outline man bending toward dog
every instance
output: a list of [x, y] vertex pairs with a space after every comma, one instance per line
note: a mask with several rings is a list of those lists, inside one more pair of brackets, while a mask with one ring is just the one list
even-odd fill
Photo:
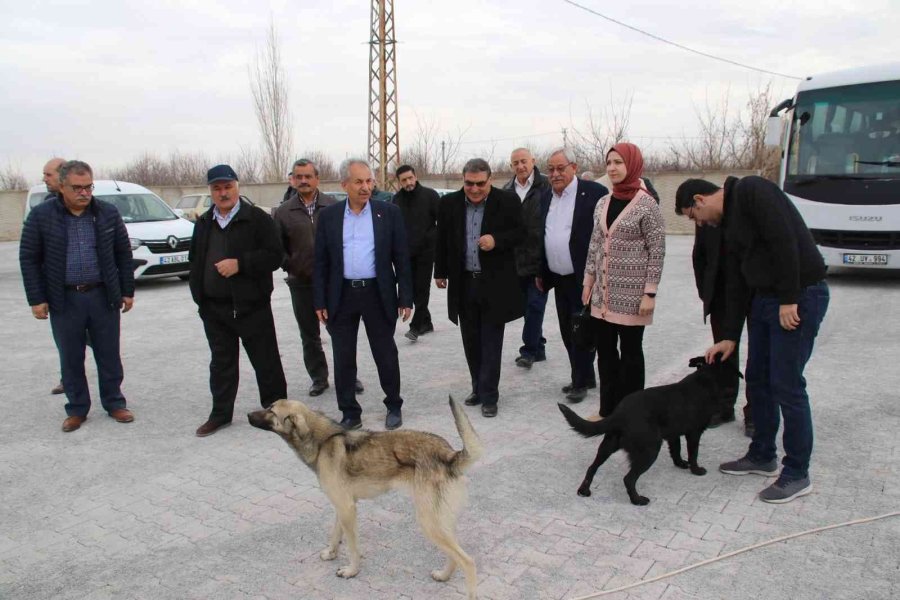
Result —
[[722, 339], [707, 350], [706, 359], [711, 362], [719, 353], [725, 361], [735, 352], [748, 303], [748, 355], [746, 371], [747, 395], [750, 402], [755, 431], [748, 451], [744, 457], [720, 465], [720, 471], [734, 475], [757, 474], [771, 476], [778, 475], [775, 438], [779, 427], [779, 408], [784, 421], [782, 470], [775, 483], [760, 492], [760, 500], [782, 504], [813, 490], [808, 471], [813, 442], [812, 419], [803, 371], [812, 353], [815, 338], [828, 306], [829, 290], [824, 280], [826, 267], [810, 232], [796, 208], [784, 193], [771, 182], [760, 177], [752, 176], [740, 179], [729, 176], [723, 189], [705, 180], [688, 179], [676, 191], [676, 214], [686, 216], [700, 226], [721, 227], [725, 245], [725, 313]]

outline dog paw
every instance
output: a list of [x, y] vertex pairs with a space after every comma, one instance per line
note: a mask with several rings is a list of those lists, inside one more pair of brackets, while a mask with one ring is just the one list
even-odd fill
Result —
[[694, 475], [701, 476], [706, 475], [707, 471], [706, 469], [702, 467], [697, 466], [695, 467], [691, 467], [690, 471]]
[[351, 578], [357, 575], [359, 571], [359, 568], [354, 568], [348, 565], [340, 568], [336, 572], [336, 576], [343, 578]]
[[320, 552], [320, 559], [324, 561], [329, 561], [334, 560], [337, 556], [337, 551], [331, 548], [326, 548]]
[[590, 497], [591, 495], [591, 491], [589, 487], [582, 487], [577, 490], [577, 494], [580, 496], [585, 497]]
[[445, 582], [449, 580], [451, 574], [444, 570], [434, 569], [430, 574], [432, 578], [436, 581], [441, 582]]
[[639, 506], [644, 506], [649, 504], [650, 502], [649, 498], [639, 495], [631, 499], [632, 504]]

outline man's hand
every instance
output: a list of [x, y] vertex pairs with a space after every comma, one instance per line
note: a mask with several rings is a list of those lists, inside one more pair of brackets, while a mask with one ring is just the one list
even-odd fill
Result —
[[639, 316], [647, 316], [651, 315], [654, 311], [655, 307], [655, 298], [652, 298], [644, 294], [640, 303], [639, 310]]
[[715, 344], [708, 349], [705, 354], [707, 364], [714, 364], [716, 355], [721, 354], [721, 360], [724, 361], [728, 359], [734, 352], [736, 345], [735, 341], [729, 340], [724, 340]]
[[495, 241], [493, 236], [489, 234], [480, 237], [478, 244], [480, 249], [484, 251], [492, 251], [495, 247]]
[[224, 259], [215, 264], [216, 269], [221, 276], [228, 278], [238, 273], [239, 272], [238, 261], [237, 259]]
[[122, 313], [125, 313], [132, 309], [134, 304], [134, 297], [123, 297], [123, 302]]
[[411, 312], [411, 308], [407, 307], [398, 307], [398, 314], [402, 319], [403, 322], [405, 322], [410, 318]]
[[320, 322], [324, 324], [327, 323], [328, 318], [327, 309], [319, 309], [315, 311], [317, 317]]
[[48, 319], [49, 313], [49, 307], [48, 303], [44, 303], [32, 306], [31, 307], [32, 313], [35, 318], [40, 320], [44, 320]]
[[445, 289], [447, 286], [447, 279], [435, 279], [435, 283], [437, 288], [441, 289]]
[[534, 281], [535, 285], [535, 286], [539, 291], [543, 293], [544, 291], [543, 283], [543, 279], [540, 277], [535, 277]]
[[792, 304], [788, 305], [780, 305], [779, 310], [779, 318], [781, 327], [786, 330], [791, 331], [796, 329], [800, 323], [797, 304]]

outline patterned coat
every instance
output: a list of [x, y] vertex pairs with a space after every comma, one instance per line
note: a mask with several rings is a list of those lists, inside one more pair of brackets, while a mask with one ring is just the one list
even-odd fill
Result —
[[648, 325], [652, 323], [652, 315], [640, 316], [639, 309], [642, 298], [646, 292], [655, 293], [662, 275], [665, 250], [665, 226], [659, 207], [653, 197], [641, 190], [628, 204], [609, 228], [607, 228], [607, 209], [612, 195], [607, 195], [598, 202], [594, 214], [594, 225], [588, 252], [588, 259], [585, 270], [584, 285], [592, 288], [591, 307], [592, 316], [612, 323], [624, 325]]

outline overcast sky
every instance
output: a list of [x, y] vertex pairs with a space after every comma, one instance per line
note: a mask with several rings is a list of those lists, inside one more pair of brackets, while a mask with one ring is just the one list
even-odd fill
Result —
[[[99, 169], [119, 166], [147, 151], [166, 156], [173, 151], [203, 152], [213, 158], [260, 144], [246, 70], [257, 47], [263, 45], [270, 15], [278, 27], [291, 96], [297, 153], [320, 149], [336, 160], [365, 153], [367, 143], [369, 3], [359, 0], [232, 1], [190, 0], [42, 1], [0, 0], [0, 82], [0, 168], [9, 164], [37, 183], [44, 160], [53, 155], [84, 159]], [[561, 128], [583, 127], [588, 105], [598, 112], [632, 94], [630, 138], [644, 148], [663, 150], [668, 138], [697, 135], [696, 107], [730, 93], [734, 106], [745, 103], [748, 93], [771, 82], [777, 99], [792, 95], [797, 82], [710, 60], [650, 39], [558, 0], [395, 0], [401, 149], [415, 137], [417, 115], [450, 132], [464, 131], [463, 158], [494, 152], [498, 157], [523, 144], [542, 149], [562, 144]], [[680, 44], [763, 69], [801, 76], [858, 65], [896, 60], [900, 52], [900, 0], [677, 0], [632, 0], [625, 2], [578, 0], [587, 7]]]

